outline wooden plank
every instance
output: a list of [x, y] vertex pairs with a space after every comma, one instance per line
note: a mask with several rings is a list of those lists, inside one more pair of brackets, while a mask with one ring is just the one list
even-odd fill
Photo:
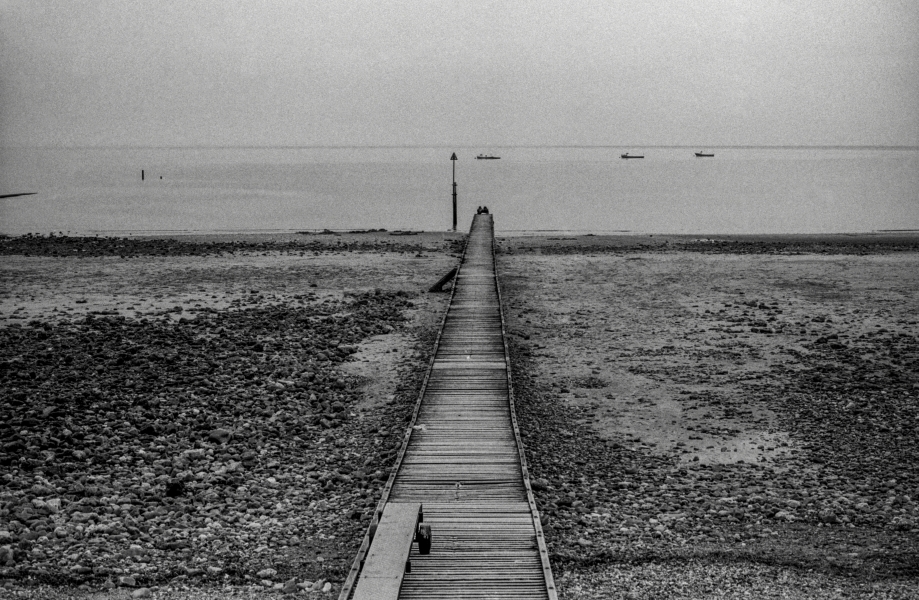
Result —
[[363, 567], [354, 595], [354, 600], [396, 600], [399, 596], [406, 567], [421, 512], [422, 504], [415, 502], [406, 503], [388, 503], [379, 522]]

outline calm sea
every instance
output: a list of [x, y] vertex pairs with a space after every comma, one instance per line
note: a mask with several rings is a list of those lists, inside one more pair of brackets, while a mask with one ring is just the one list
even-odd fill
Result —
[[[590, 232], [627, 231], [639, 233], [789, 233], [860, 232], [885, 229], [919, 229], [919, 149], [863, 148], [707, 148], [713, 158], [695, 158], [694, 148], [653, 147], [363, 148], [136, 148], [0, 149], [0, 195], [31, 192], [35, 195], [0, 199], [0, 232], [9, 234], [63, 232], [122, 234], [218, 231], [275, 231], [367, 228], [445, 230], [451, 226], [452, 152], [457, 152], [456, 170], [460, 230], [466, 230], [477, 205], [487, 205], [496, 216], [496, 229], [505, 233], [550, 230]], [[478, 153], [498, 155], [501, 160], [475, 160]], [[643, 159], [621, 160], [622, 152], [645, 155]]]

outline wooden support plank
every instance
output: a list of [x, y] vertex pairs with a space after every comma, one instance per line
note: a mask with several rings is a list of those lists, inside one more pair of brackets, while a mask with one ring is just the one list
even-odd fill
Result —
[[399, 595], [416, 531], [421, 516], [422, 504], [415, 502], [407, 503], [389, 503], [385, 508], [374, 535], [354, 595], [354, 600], [396, 600]]
[[454, 268], [431, 287], [428, 291], [433, 293], [442, 291], [444, 285], [450, 281], [454, 278], [457, 272], [457, 268]]

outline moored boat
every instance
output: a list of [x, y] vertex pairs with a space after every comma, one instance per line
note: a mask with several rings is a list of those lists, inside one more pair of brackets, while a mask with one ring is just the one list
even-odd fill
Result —
[[631, 155], [627, 152], [625, 153], [620, 155], [620, 158], [625, 159], [640, 159], [644, 158], [644, 155]]
[[714, 157], [714, 153], [699, 152], [695, 152], [695, 156], [698, 157]]
[[476, 159], [481, 160], [496, 160], [501, 158], [498, 156], [479, 154], [476, 158]]

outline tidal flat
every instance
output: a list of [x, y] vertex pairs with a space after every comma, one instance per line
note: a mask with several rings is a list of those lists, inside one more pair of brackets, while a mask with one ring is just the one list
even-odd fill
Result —
[[748, 593], [758, 598], [914, 597], [919, 583], [919, 454], [919, 255], [916, 235], [691, 237], [687, 236], [549, 236], [499, 239], [498, 266], [512, 350], [518, 417], [561, 598], [732, 598]]

